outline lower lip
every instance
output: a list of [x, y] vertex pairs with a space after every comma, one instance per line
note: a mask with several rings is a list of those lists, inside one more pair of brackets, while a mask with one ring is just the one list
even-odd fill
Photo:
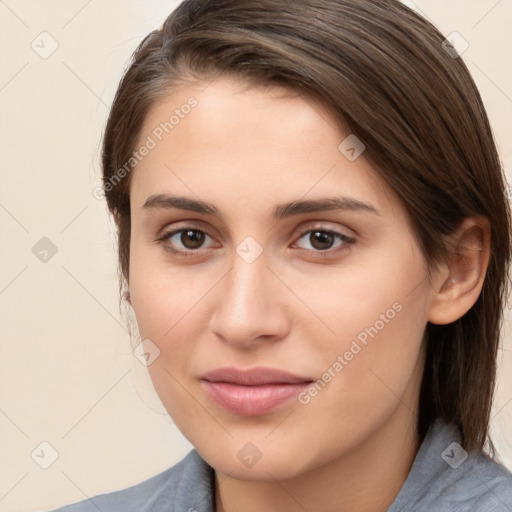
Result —
[[232, 383], [218, 382], [213, 382], [202, 380], [201, 382], [207, 394], [219, 405], [228, 411], [235, 414], [249, 416], [256, 416], [268, 413], [295, 397], [311, 383], [285, 384], [272, 384], [249, 386], [237, 385]]

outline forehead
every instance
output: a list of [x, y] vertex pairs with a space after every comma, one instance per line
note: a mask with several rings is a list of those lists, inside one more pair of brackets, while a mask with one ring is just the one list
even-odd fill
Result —
[[287, 88], [275, 86], [248, 86], [225, 76], [210, 83], [197, 83], [184, 86], [153, 106], [147, 115], [139, 139], [139, 147], [147, 143], [151, 148], [137, 164], [132, 176], [130, 195], [133, 206], [141, 206], [149, 195], [168, 192], [192, 194], [202, 197], [213, 194], [221, 200], [231, 198], [232, 202], [244, 198], [246, 206], [262, 208], [272, 200], [275, 204], [288, 197], [295, 199], [305, 195], [333, 193], [369, 198], [378, 203], [394, 194], [362, 155], [355, 160], [349, 160], [340, 149], [349, 134], [343, 133], [337, 121], [328, 108], [319, 101]]

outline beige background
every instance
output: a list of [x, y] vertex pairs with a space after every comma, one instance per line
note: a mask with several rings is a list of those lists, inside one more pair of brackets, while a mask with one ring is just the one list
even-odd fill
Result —
[[[145, 369], [131, 354], [129, 337], [118, 304], [114, 230], [103, 202], [94, 198], [92, 190], [100, 184], [98, 153], [100, 138], [117, 83], [132, 51], [145, 34], [160, 25], [177, 2], [170, 0], [92, 0], [0, 1], [0, 37], [2, 64], [0, 68], [1, 149], [0, 226], [1, 230], [0, 271], [1, 344], [0, 351], [0, 511], [34, 511], [48, 509], [139, 482], [169, 467], [183, 457], [191, 447], [169, 419], [154, 392]], [[438, 1], [416, 0], [415, 5], [447, 35], [456, 30], [470, 45], [463, 55], [483, 95], [508, 173], [512, 173], [512, 76], [510, 63], [512, 4], [509, 0]], [[500, 360], [500, 377], [492, 424], [495, 439], [505, 464], [512, 469], [512, 346], [509, 313]], [[58, 252], [42, 263], [31, 250], [43, 236], [51, 240]], [[38, 465], [51, 462], [52, 448], [39, 443], [48, 442], [59, 456], [46, 470]], [[51, 56], [43, 55], [58, 43], [58, 48]]]

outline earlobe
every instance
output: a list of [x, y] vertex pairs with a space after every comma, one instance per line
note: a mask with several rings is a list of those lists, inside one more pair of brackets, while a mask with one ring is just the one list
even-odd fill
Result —
[[449, 259], [445, 266], [445, 271], [437, 284], [438, 288], [431, 305], [428, 320], [434, 324], [444, 325], [455, 321], [461, 317], [475, 304], [482, 290], [490, 255], [490, 226], [488, 220], [483, 217], [472, 217], [464, 220], [457, 230], [450, 238], [451, 249]]

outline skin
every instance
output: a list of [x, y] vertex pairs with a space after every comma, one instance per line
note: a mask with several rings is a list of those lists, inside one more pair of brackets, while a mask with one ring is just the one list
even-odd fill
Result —
[[[148, 367], [156, 392], [177, 426], [216, 472], [216, 508], [227, 511], [386, 511], [404, 483], [420, 444], [415, 428], [419, 392], [425, 357], [424, 330], [428, 320], [446, 324], [464, 314], [477, 298], [487, 263], [485, 251], [474, 251], [434, 270], [429, 282], [427, 267], [400, 199], [363, 156], [350, 162], [337, 148], [345, 138], [326, 107], [280, 87], [247, 87], [230, 77], [219, 77], [215, 82], [185, 85], [149, 110], [139, 140], [142, 144], [155, 128], [193, 95], [199, 104], [139, 162], [131, 176], [130, 197], [132, 215], [129, 279], [131, 301], [142, 339], [149, 339], [160, 349], [160, 356]], [[318, 381], [364, 329], [374, 325], [395, 303], [402, 309], [305, 405], [294, 399], [266, 415], [246, 417], [227, 412], [210, 399], [201, 387], [199, 377], [207, 371], [224, 366], [277, 368]], [[341, 195], [370, 205], [376, 212], [357, 209], [308, 212], [277, 220], [271, 216], [276, 205], [297, 200], [323, 198]], [[214, 203], [224, 218], [171, 208], [143, 208], [148, 198], [160, 194], [171, 194]], [[469, 221], [462, 226], [455, 246], [488, 245], [484, 222]], [[235, 250], [250, 235], [263, 252], [249, 264]], [[180, 233], [160, 243], [154, 240], [180, 227], [207, 232], [202, 245]], [[245, 467], [236, 454], [250, 441], [262, 455], [253, 467]], [[313, 235], [319, 228], [333, 230], [353, 240], [349, 243], [333, 237], [325, 250]], [[169, 252], [169, 247], [188, 252], [191, 258]]]

